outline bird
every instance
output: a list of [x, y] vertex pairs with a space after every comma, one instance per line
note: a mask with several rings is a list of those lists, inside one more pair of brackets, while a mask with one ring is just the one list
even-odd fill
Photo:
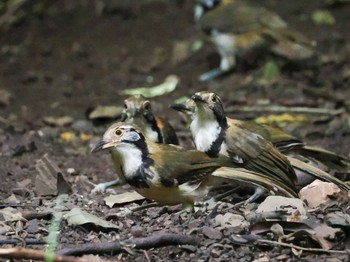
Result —
[[[186, 105], [172, 107], [179, 110], [183, 110], [187, 115], [192, 114], [192, 120], [190, 126], [194, 142], [198, 150], [206, 152], [211, 156], [217, 156], [220, 154], [228, 155], [235, 162], [240, 164], [247, 169], [270, 175], [276, 175], [287, 182], [292, 186], [290, 179], [295, 182], [295, 176], [294, 172], [288, 172], [291, 168], [282, 165], [273, 158], [283, 159], [283, 163], [287, 161], [295, 170], [301, 171], [319, 179], [334, 183], [347, 192], [350, 187], [336, 178], [321, 170], [309, 164], [302, 161], [294, 156], [299, 156], [313, 160], [317, 160], [331, 167], [338, 166], [342, 171], [350, 167], [350, 163], [346, 158], [329, 151], [319, 148], [305, 145], [303, 142], [277, 128], [266, 125], [261, 125], [251, 121], [238, 120], [226, 117], [221, 99], [217, 94], [206, 91], [201, 91], [196, 93], [191, 97], [195, 104], [194, 109], [192, 104], [187, 103]], [[279, 167], [284, 167], [286, 172], [274, 172]], [[270, 168], [277, 163], [278, 167]], [[295, 187], [298, 187], [298, 181], [296, 181]], [[260, 163], [261, 160], [265, 161]]]
[[168, 121], [153, 113], [151, 103], [147, 98], [140, 94], [131, 96], [124, 100], [124, 108], [121, 117], [122, 122], [130, 123], [134, 123], [138, 125], [143, 131], [147, 137], [151, 138], [154, 142], [158, 143], [173, 144], [178, 145], [179, 143], [176, 133], [173, 128]]
[[[321, 147], [308, 145], [298, 138], [277, 127], [267, 124], [258, 123], [253, 120], [239, 120], [243, 126], [248, 126], [264, 138], [272, 143], [279, 151], [288, 156], [292, 156], [305, 162], [313, 163], [328, 172], [344, 174], [350, 174], [350, 162], [347, 158], [336, 153], [325, 149]], [[169, 107], [181, 113], [184, 117], [186, 126], [190, 127], [195, 109], [195, 104], [193, 100], [189, 98], [182, 104], [173, 104]]]
[[[169, 122], [157, 115], [153, 113], [151, 102], [147, 98], [140, 94], [141, 95], [134, 95], [130, 96], [124, 100], [124, 107], [121, 116], [121, 121], [128, 123], [133, 123], [137, 124], [141, 128], [145, 135], [155, 142], [160, 143], [173, 144], [178, 145], [179, 141], [173, 128]], [[119, 174], [121, 174], [120, 165], [120, 155], [116, 152], [112, 150], [111, 155], [116, 171], [118, 179], [102, 183], [97, 184], [91, 192], [94, 193], [103, 191], [107, 188], [111, 186], [119, 184], [120, 185], [125, 184], [124, 177]]]
[[201, 200], [207, 196], [209, 190], [225, 182], [240, 183], [258, 186], [270, 191], [275, 192], [290, 197], [296, 197], [297, 195], [295, 191], [287, 185], [272, 177], [242, 168], [237, 165], [225, 156], [220, 156], [213, 159], [205, 153], [197, 150], [187, 150], [180, 146], [163, 144], [156, 143], [144, 135], [141, 128], [134, 124], [128, 124], [124, 122], [119, 122], [110, 126], [104, 134], [102, 139], [92, 148], [91, 152], [95, 152], [108, 149], [113, 152], [115, 152], [120, 156], [122, 175], [125, 181], [134, 188], [134, 190], [146, 198], [153, 200], [160, 205], [173, 205], [182, 204], [183, 208], [189, 210], [193, 210], [194, 201]]
[[315, 53], [314, 48], [315, 42], [310, 40], [299, 32], [288, 27], [287, 23], [279, 16], [275, 13], [262, 7], [254, 6], [243, 0], [195, 0], [195, 7], [194, 11], [195, 21], [200, 30], [205, 34], [214, 45], [221, 58], [220, 66], [199, 76], [199, 81], [206, 81], [213, 79], [228, 72], [236, 66], [236, 55], [243, 54], [249, 51], [259, 49], [269, 50], [278, 55], [294, 61], [307, 59], [313, 57]]

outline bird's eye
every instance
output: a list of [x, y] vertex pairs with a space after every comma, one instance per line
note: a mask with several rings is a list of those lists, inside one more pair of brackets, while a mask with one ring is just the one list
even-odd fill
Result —
[[212, 102], [216, 103], [217, 102], [217, 98], [216, 95], [212, 95], [211, 100]]
[[143, 105], [143, 108], [146, 110], [150, 110], [151, 109], [151, 105], [149, 101], [145, 101]]
[[121, 136], [123, 133], [124, 132], [120, 129], [116, 129], [115, 132], [116, 137], [117, 136]]

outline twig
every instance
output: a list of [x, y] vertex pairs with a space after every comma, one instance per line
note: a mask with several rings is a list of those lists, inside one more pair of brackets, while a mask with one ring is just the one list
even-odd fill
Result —
[[274, 241], [262, 239], [257, 239], [257, 242], [262, 243], [270, 244], [272, 245], [276, 245], [293, 248], [299, 250], [311, 252], [315, 252], [320, 253], [318, 252], [324, 253], [343, 254], [350, 254], [350, 250], [329, 250], [318, 248], [308, 248], [299, 246], [292, 244]]
[[58, 251], [57, 254], [64, 255], [72, 255], [76, 256], [86, 254], [92, 254], [119, 253], [125, 250], [125, 246], [131, 246], [137, 249], [147, 249], [166, 246], [171, 245], [198, 245], [198, 240], [194, 238], [185, 235], [171, 234], [157, 234], [149, 237], [137, 238], [127, 240], [121, 243], [119, 242], [112, 242], [96, 244], [89, 244], [77, 247], [69, 248], [65, 248]]
[[[24, 259], [37, 260], [44, 261], [47, 256], [44, 251], [25, 248], [0, 248], [0, 258], [17, 259]], [[51, 261], [56, 262], [87, 262], [87, 260], [82, 258], [77, 258], [73, 257], [65, 256], [54, 255]]]
[[[29, 239], [24, 239], [24, 243], [26, 246], [29, 245], [45, 245], [47, 242], [45, 240]], [[18, 239], [1, 239], [0, 241], [0, 245], [16, 245], [23, 242]]]
[[22, 216], [26, 219], [28, 220], [37, 219], [51, 219], [53, 214], [51, 211], [38, 212], [36, 211], [23, 211], [23, 212]]
[[342, 113], [346, 111], [343, 109], [332, 109], [322, 108], [300, 107], [292, 107], [273, 105], [271, 106], [237, 106], [229, 107], [225, 110], [227, 113], [240, 112], [262, 112], [283, 113], [295, 113], [316, 114], [321, 114], [334, 116]]

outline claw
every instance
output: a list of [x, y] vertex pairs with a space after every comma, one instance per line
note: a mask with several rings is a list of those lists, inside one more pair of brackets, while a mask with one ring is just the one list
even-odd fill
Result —
[[91, 191], [91, 194], [101, 193], [106, 191], [107, 188], [111, 186], [116, 185], [120, 182], [119, 181], [117, 178], [117, 180], [113, 180], [108, 182], [102, 183], [100, 183], [96, 185], [95, 186]]

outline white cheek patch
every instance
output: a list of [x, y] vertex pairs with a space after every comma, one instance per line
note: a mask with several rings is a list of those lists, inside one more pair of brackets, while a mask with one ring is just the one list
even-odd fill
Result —
[[136, 171], [142, 164], [142, 152], [137, 148], [134, 145], [128, 144], [124, 145], [120, 145], [118, 148], [118, 151], [122, 158], [122, 162], [123, 170], [125, 174], [125, 176], [132, 176]]

